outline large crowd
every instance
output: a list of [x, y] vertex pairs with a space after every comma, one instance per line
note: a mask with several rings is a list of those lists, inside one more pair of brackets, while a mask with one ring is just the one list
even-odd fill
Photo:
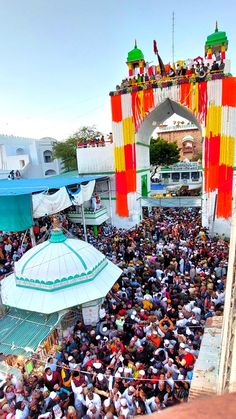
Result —
[[169, 65], [165, 67], [165, 75], [159, 71], [151, 72], [146, 71], [145, 74], [136, 74], [131, 77], [123, 79], [120, 85], [116, 85], [116, 90], [122, 90], [129, 87], [150, 83], [155, 83], [161, 80], [171, 80], [175, 79], [178, 80], [182, 78], [189, 78], [194, 79], [197, 81], [204, 81], [207, 75], [212, 74], [220, 73], [224, 73], [225, 66], [225, 62], [222, 60], [213, 60], [212, 64], [203, 61], [199, 62], [195, 62], [190, 65], [183, 63], [182, 65], [178, 64], [172, 67]]
[[[9, 376], [0, 389], [0, 418], [14, 419], [57, 418], [126, 419], [132, 416], [158, 412], [170, 406], [187, 401], [195, 362], [198, 357], [206, 320], [210, 317], [222, 314], [227, 267], [228, 242], [218, 237], [210, 238], [206, 229], [201, 227], [200, 214], [196, 209], [155, 209], [137, 226], [128, 231], [106, 226], [100, 228], [98, 238], [94, 237], [92, 230], [87, 231], [89, 242], [97, 248], [122, 269], [122, 275], [108, 294], [99, 312], [99, 321], [95, 326], [87, 327], [79, 320], [70, 330], [68, 336], [57, 350], [51, 352], [42, 375], [34, 372], [30, 375], [24, 373], [22, 380]], [[15, 234], [11, 236], [1, 235], [1, 248], [3, 259], [10, 263], [31, 246], [30, 238]], [[83, 232], [81, 228], [70, 223], [64, 216], [61, 225], [76, 237], [82, 238]], [[38, 240], [43, 238], [44, 233], [50, 228], [50, 220], [45, 220], [35, 226], [34, 230]]]

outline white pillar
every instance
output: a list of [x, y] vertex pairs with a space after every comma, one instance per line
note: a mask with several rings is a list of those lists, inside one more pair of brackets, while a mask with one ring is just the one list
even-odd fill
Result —
[[109, 205], [110, 217], [111, 223], [113, 226], [113, 218], [112, 207], [111, 192], [111, 182], [109, 178], [108, 181], [108, 189]]
[[34, 247], [36, 246], [36, 242], [35, 235], [33, 229], [33, 227], [30, 227], [30, 236], [33, 248]]
[[81, 205], [81, 211], [82, 219], [83, 227], [84, 235], [84, 239], [87, 243], [88, 239], [87, 241], [87, 236], [86, 225], [85, 220], [84, 207], [82, 203]]
[[[223, 318], [223, 324], [222, 331], [223, 331], [221, 347], [221, 353], [219, 371], [218, 389], [217, 390], [218, 394], [221, 394], [225, 392], [227, 386], [226, 384], [230, 374], [231, 365], [229, 365], [233, 360], [233, 356], [235, 357], [232, 352], [235, 347], [233, 340], [235, 333], [233, 329], [234, 312], [235, 284], [235, 263], [236, 241], [236, 214], [234, 213], [232, 217], [231, 228], [231, 234], [229, 252], [227, 279], [225, 293], [225, 298]], [[236, 370], [234, 379], [236, 379]]]

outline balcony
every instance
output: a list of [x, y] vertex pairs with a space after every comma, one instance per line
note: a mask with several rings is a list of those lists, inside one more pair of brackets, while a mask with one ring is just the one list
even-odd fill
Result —
[[[107, 208], [103, 207], [94, 212], [90, 209], [84, 209], [85, 223], [87, 225], [101, 225], [101, 224], [109, 219], [109, 215], [107, 211]], [[83, 223], [82, 216], [82, 212], [70, 211], [67, 214], [70, 221], [76, 224], [81, 224]]]
[[114, 144], [110, 143], [105, 146], [92, 147], [77, 147], [77, 155], [78, 171], [80, 175], [92, 174], [96, 175], [96, 174], [100, 175], [103, 174], [105, 175], [114, 173]]

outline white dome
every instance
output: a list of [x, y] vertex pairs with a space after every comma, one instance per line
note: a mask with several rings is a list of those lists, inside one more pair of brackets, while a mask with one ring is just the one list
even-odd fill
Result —
[[15, 272], [2, 281], [2, 300], [5, 305], [21, 309], [48, 314], [97, 300], [105, 297], [122, 272], [118, 267], [111, 262], [100, 252], [91, 245], [81, 240], [68, 238], [63, 234], [61, 230], [54, 230], [49, 240], [29, 250], [15, 265]]
[[83, 282], [92, 281], [99, 272], [104, 269], [108, 262], [105, 256], [91, 245], [83, 241], [76, 239], [66, 237], [60, 229], [52, 232], [49, 240], [29, 250], [15, 265], [15, 269], [16, 285], [38, 289], [51, 291], [56, 290]]

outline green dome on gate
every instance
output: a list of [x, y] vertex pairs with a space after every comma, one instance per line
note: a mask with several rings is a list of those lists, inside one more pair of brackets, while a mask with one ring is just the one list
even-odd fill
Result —
[[226, 46], [227, 48], [228, 42], [226, 32], [218, 30], [218, 25], [216, 21], [216, 23], [215, 32], [208, 36], [205, 44], [206, 49], [207, 47], [209, 48], [213, 46]]
[[127, 63], [142, 60], [144, 60], [144, 55], [142, 51], [138, 48], [137, 47], [137, 43], [135, 40], [135, 44], [134, 49], [128, 52], [127, 61]]

